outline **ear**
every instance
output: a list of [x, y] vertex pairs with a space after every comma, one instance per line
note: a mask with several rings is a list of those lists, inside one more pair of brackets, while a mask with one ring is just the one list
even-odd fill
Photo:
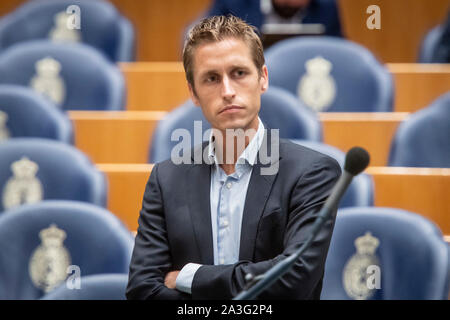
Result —
[[191, 99], [194, 103], [196, 106], [200, 106], [200, 103], [196, 94], [195, 90], [189, 82], [188, 83], [188, 87]]
[[265, 65], [262, 67], [260, 81], [261, 89], [261, 93], [262, 93], [266, 92], [269, 86], [268, 74], [268, 70], [266, 65]]

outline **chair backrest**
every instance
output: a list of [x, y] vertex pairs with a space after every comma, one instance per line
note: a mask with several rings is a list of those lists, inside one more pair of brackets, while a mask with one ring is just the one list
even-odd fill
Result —
[[79, 280], [80, 287], [74, 289], [63, 284], [41, 298], [43, 300], [125, 300], [125, 293], [128, 280], [128, 274], [96, 274], [98, 275], [93, 275], [82, 277]]
[[43, 97], [31, 89], [15, 85], [0, 85], [0, 142], [9, 138], [22, 137], [34, 137], [52, 139], [71, 144], [73, 141], [73, 133], [72, 124], [69, 118], [47, 99]]
[[388, 112], [393, 110], [393, 80], [387, 69], [377, 61], [370, 51], [359, 45], [348, 40], [334, 37], [296, 37], [278, 42], [266, 50], [265, 55], [269, 73], [270, 83], [288, 90], [299, 97], [304, 104], [317, 111], [344, 112]]
[[446, 61], [437, 61], [435, 55], [437, 49], [440, 43], [442, 37], [444, 33], [444, 29], [443, 25], [438, 25], [430, 30], [425, 36], [422, 42], [419, 55], [419, 63], [446, 63]]
[[0, 144], [0, 213], [24, 204], [34, 203], [44, 200], [73, 200], [91, 203], [100, 206], [106, 207], [107, 183], [105, 177], [82, 152], [70, 145], [49, 139], [29, 138], [14, 138]]
[[404, 120], [399, 126], [392, 141], [389, 159], [389, 166], [420, 167], [439, 167], [450, 168], [450, 145], [449, 141], [450, 135], [450, 91], [436, 100], [429, 106], [421, 110], [414, 113]]
[[[7, 48], [19, 42], [41, 39], [56, 39], [52, 41], [77, 41], [91, 46], [105, 55], [112, 61], [135, 61], [135, 39], [133, 27], [129, 21], [119, 13], [110, 2], [99, 0], [94, 1], [88, 0], [41, 0], [39, 1], [28, 1], [11, 13], [0, 19], [0, 50]], [[58, 15], [61, 11], [67, 14]], [[69, 23], [71, 28], [66, 27]]]
[[[279, 137], [289, 139], [301, 139], [319, 141], [322, 139], [322, 131], [320, 123], [316, 115], [312, 111], [305, 107], [293, 96], [287, 90], [271, 86], [261, 97], [261, 107], [259, 116], [265, 125], [267, 129], [279, 129]], [[166, 115], [158, 124], [153, 134], [152, 143], [149, 158], [149, 163], [156, 163], [170, 158], [171, 151], [180, 141], [171, 141], [171, 136], [175, 129], [187, 129], [191, 135], [191, 147], [204, 141], [202, 138], [204, 131], [210, 128], [210, 124], [205, 118], [200, 107], [195, 106], [193, 102], [190, 100]], [[198, 139], [194, 139], [194, 121], [201, 121], [202, 125], [202, 132]], [[209, 137], [203, 137], [206, 141]]]
[[125, 227], [118, 218], [104, 208], [85, 203], [70, 201], [45, 201], [37, 204], [22, 206], [5, 214], [0, 217], [0, 284], [0, 299], [38, 299], [55, 288], [66, 280], [74, 285], [78, 276], [108, 273], [127, 273], [134, 243], [132, 234]]
[[0, 83], [29, 86], [49, 98], [62, 109], [81, 110], [119, 110], [124, 108], [125, 102], [125, 84], [123, 76], [117, 66], [106, 59], [103, 55], [93, 48], [87, 45], [71, 43], [67, 44], [51, 42], [47, 40], [36, 40], [27, 42], [21, 42], [1, 52], [0, 57]]
[[400, 300], [409, 299], [448, 299], [450, 263], [449, 265], [449, 250], [438, 227], [433, 223], [420, 215], [399, 209], [375, 207], [356, 207], [342, 209], [338, 211], [337, 217], [326, 262], [321, 299], [337, 299], [341, 300], [352, 299]]
[[[339, 208], [361, 206], [373, 206], [374, 202], [374, 185], [372, 177], [364, 172], [354, 177], [346, 192], [344, 194], [339, 204]], [[293, 142], [327, 155], [333, 158], [338, 162], [342, 169], [344, 168], [345, 160], [345, 154], [340, 150], [332, 146], [320, 142], [300, 140], [290, 140]]]

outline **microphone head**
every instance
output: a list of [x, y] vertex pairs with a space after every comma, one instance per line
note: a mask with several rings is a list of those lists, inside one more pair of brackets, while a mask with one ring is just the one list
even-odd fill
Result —
[[352, 175], [355, 176], [362, 172], [368, 165], [370, 161], [370, 156], [366, 150], [360, 147], [354, 147], [349, 150], [347, 154], [345, 159], [344, 170], [348, 172]]

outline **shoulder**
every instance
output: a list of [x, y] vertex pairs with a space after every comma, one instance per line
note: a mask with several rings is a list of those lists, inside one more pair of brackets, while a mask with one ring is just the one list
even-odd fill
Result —
[[340, 174], [341, 170], [340, 166], [337, 161], [333, 158], [329, 156], [319, 152], [298, 144], [292, 142], [288, 140], [280, 139], [280, 156], [282, 159], [283, 166], [290, 167], [303, 168], [307, 168], [318, 167], [328, 168]]
[[188, 149], [188, 153], [182, 154], [178, 157], [174, 159], [171, 158], [155, 164], [153, 170], [158, 170], [158, 176], [163, 176], [168, 178], [172, 176], [176, 176], [184, 173], [189, 171], [192, 167], [200, 165], [205, 165], [206, 162], [204, 158], [207, 151], [208, 144], [207, 140], [201, 144], [197, 145], [190, 149]]

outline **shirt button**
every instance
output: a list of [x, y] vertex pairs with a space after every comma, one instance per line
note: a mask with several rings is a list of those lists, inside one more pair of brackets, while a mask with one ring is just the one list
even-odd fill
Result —
[[221, 263], [223, 265], [225, 261], [223, 260], [225, 259], [220, 259], [219, 263], [220, 261], [220, 265]]
[[231, 182], [228, 182], [226, 185], [227, 188], [230, 189], [232, 185]]
[[225, 227], [229, 226], [228, 225], [228, 221], [227, 220], [223, 220], [222, 222], [222, 226]]

